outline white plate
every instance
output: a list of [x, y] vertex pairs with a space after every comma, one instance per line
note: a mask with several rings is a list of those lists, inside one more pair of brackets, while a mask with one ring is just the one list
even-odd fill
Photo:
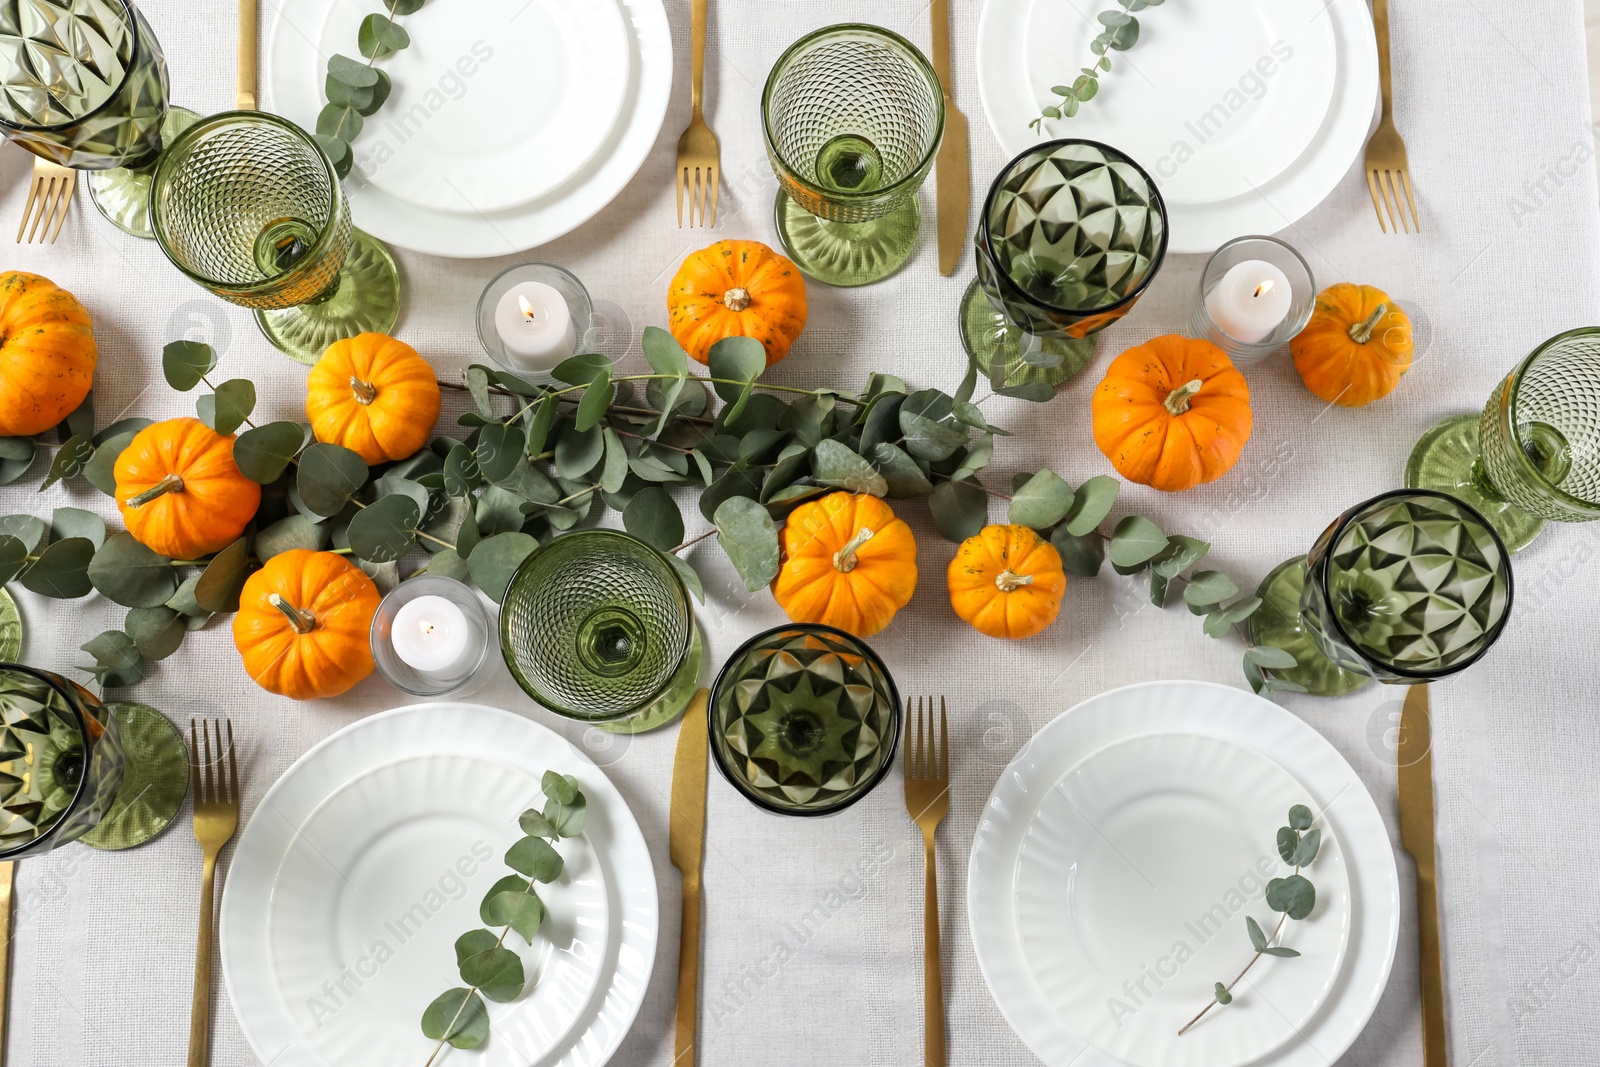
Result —
[[1041, 992], [1067, 1028], [1096, 1047], [1135, 1067], [1239, 1067], [1280, 1048], [1311, 1020], [1331, 990], [1344, 958], [1351, 920], [1349, 881], [1337, 839], [1321, 821], [1322, 845], [1309, 874], [1317, 889], [1317, 905], [1306, 919], [1286, 925], [1280, 943], [1303, 953], [1298, 960], [1264, 957], [1251, 967], [1227, 1011], [1215, 1011], [1182, 1038], [1177, 1031], [1212, 999], [1213, 983], [1233, 979], [1253, 955], [1244, 919], [1253, 915], [1270, 937], [1278, 918], [1263, 902], [1268, 879], [1293, 873], [1276, 854], [1275, 837], [1293, 805], [1310, 803], [1307, 791], [1277, 764], [1254, 750], [1197, 734], [1145, 734], [1108, 745], [1077, 763], [1044, 798], [1026, 834], [1015, 880], [1016, 929]]
[[[466, 201], [451, 202], [456, 211], [419, 207], [351, 174], [345, 185], [356, 225], [379, 239], [399, 247], [444, 257], [485, 258], [511, 254], [551, 241], [582, 224], [606, 206], [627, 185], [647, 157], [662, 127], [671, 93], [673, 66], [671, 37], [663, 0], [619, 0], [630, 47], [629, 72], [619, 117], [593, 158], [556, 188], [535, 199], [497, 211], [473, 212]], [[265, 95], [272, 109], [310, 128], [324, 103], [322, 66], [309, 63], [299, 25], [317, 26], [335, 0], [282, 0], [264, 63]], [[380, 124], [395, 118], [388, 103], [369, 121]], [[425, 5], [447, 9], [459, 18], [460, 10], [449, 5]]]
[[[1113, 53], [1114, 70], [1101, 78], [1101, 92], [1072, 119], [1049, 123], [1052, 136], [1089, 136], [1129, 152], [1152, 175], [1168, 203], [1171, 252], [1204, 253], [1243, 233], [1273, 233], [1291, 224], [1322, 201], [1348, 171], [1363, 147], [1377, 100], [1377, 53], [1370, 15], [1364, 0], [1307, 0], [1196, 0], [1194, 4], [1147, 9], [1140, 15], [1144, 38], [1128, 53]], [[1049, 86], [1070, 80], [1085, 56], [1096, 9], [1081, 0], [987, 0], [980, 16], [977, 55], [978, 79], [986, 116], [1003, 148], [1015, 156], [1040, 140], [1027, 125], [1050, 100]], [[1331, 96], [1323, 97], [1324, 66], [1330, 53], [1334, 67]], [[1073, 21], [1080, 23], [1057, 56], [1049, 55]], [[1215, 60], [1220, 48], [1230, 62]]]
[[1292, 714], [1243, 690], [1208, 683], [1156, 682], [1127, 687], [1094, 697], [1063, 713], [1039, 731], [1001, 775], [981, 817], [969, 862], [967, 903], [971, 933], [980, 968], [1002, 1014], [1030, 1049], [1049, 1067], [1123, 1067], [1122, 1061], [1089, 1045], [1065, 1025], [1041, 990], [1016, 931], [1016, 880], [1025, 837], [1041, 804], [1064, 774], [1090, 753], [1128, 737], [1155, 732], [1196, 733], [1261, 751], [1303, 786], [1309, 807], [1321, 812], [1342, 850], [1351, 893], [1351, 927], [1345, 960], [1327, 1000], [1292, 1041], [1259, 1062], [1277, 1067], [1325, 1067], [1342, 1056], [1369, 1020], [1389, 977], [1398, 938], [1399, 886], [1392, 848], [1382, 817], [1352, 768], [1325, 738]]
[[[486, 887], [505, 873], [503, 850], [517, 835], [514, 817], [536, 796], [543, 771], [554, 768], [577, 777], [588, 801], [585, 836], [562, 844], [573, 882], [548, 894], [553, 912], [525, 959], [541, 980], [518, 1002], [488, 1006], [495, 1031], [473, 1060], [486, 1065], [589, 1067], [605, 1063], [620, 1044], [642, 1003], [654, 958], [659, 913], [653, 869], [641, 832], [618, 791], [580, 750], [536, 722], [509, 712], [467, 704], [426, 704], [381, 713], [347, 726], [307, 752], [269, 789], [240, 836], [221, 903], [219, 933], [223, 975], [242, 1030], [262, 1062], [284, 1067], [425, 1061], [432, 1046], [417, 1026], [423, 1007], [456, 982], [453, 940], [479, 924], [475, 911]], [[384, 1052], [350, 1051], [349, 1036], [360, 1032]], [[434, 867], [426, 884], [412, 884], [421, 866]], [[586, 955], [596, 944], [604, 949], [597, 962]], [[457, 900], [456, 880], [469, 885]], [[340, 871], [336, 885], [324, 867]]]

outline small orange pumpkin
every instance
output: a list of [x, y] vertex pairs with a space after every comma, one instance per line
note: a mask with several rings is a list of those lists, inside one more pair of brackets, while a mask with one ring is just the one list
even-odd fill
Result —
[[157, 553], [175, 559], [193, 559], [219, 551], [239, 537], [259, 509], [262, 487], [240, 473], [233, 456], [234, 437], [220, 435], [195, 418], [181, 417], [154, 423], [137, 433], [114, 463], [116, 502], [131, 536]]
[[247, 674], [266, 690], [299, 700], [341, 695], [369, 675], [374, 668], [369, 639], [370, 626], [381, 597], [373, 579], [336, 553], [294, 549], [275, 555], [245, 581], [233, 627], [234, 640]]
[[962, 543], [947, 569], [947, 581], [952, 607], [957, 615], [980, 632], [995, 638], [1022, 639], [1039, 633], [1058, 617], [1067, 580], [1058, 550], [1031, 528], [1022, 525], [990, 525]]
[[383, 334], [368, 332], [330, 344], [307, 377], [306, 415], [317, 441], [340, 445], [356, 452], [370, 465], [407, 458], [427, 444], [441, 409], [441, 393], [431, 365], [407, 344]]
[[1166, 334], [1129, 349], [1113, 360], [1091, 400], [1093, 433], [1097, 445], [1124, 478], [1165, 491], [1181, 491], [1224, 475], [1237, 461], [1252, 431], [1248, 384], [1221, 349], [1210, 342]]
[[693, 359], [707, 364], [712, 345], [726, 337], [747, 336], [762, 342], [769, 366], [785, 357], [807, 320], [807, 300], [804, 277], [791, 261], [759, 242], [726, 240], [691, 254], [685, 259], [668, 288], [669, 330]]
[[775, 600], [792, 621], [831, 625], [861, 638], [881, 631], [911, 597], [917, 582], [916, 545], [909, 527], [881, 500], [871, 495], [836, 492], [795, 508], [782, 531], [782, 565], [771, 587]]
[[1410, 319], [1384, 291], [1371, 286], [1338, 283], [1319, 293], [1306, 328], [1289, 343], [1295, 367], [1307, 388], [1321, 400], [1346, 407], [1364, 406], [1391, 393], [1413, 363], [1413, 340]]
[[42, 276], [19, 271], [0, 272], [0, 436], [27, 436], [41, 433], [58, 424], [81, 405], [90, 390], [97, 361], [97, 348], [88, 312], [73, 295]]

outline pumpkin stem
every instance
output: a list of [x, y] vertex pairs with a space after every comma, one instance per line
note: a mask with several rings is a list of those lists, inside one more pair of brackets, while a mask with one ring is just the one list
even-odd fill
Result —
[[744, 310], [750, 305], [752, 297], [745, 287], [735, 287], [728, 289], [724, 294], [723, 301], [728, 311], [739, 312]]
[[180, 493], [184, 491], [184, 480], [177, 474], [169, 473], [160, 481], [146, 490], [128, 499], [125, 505], [131, 508], [138, 508], [168, 493]]
[[307, 634], [316, 628], [316, 619], [314, 615], [291, 604], [279, 593], [272, 593], [267, 598], [269, 603], [283, 613], [297, 634]]
[[1168, 413], [1174, 416], [1180, 415], [1188, 411], [1190, 406], [1189, 400], [1203, 388], [1203, 380], [1195, 379], [1178, 388], [1171, 391], [1164, 401], [1164, 406]]
[[1350, 339], [1358, 344], [1366, 344], [1370, 339], [1377, 325], [1388, 313], [1387, 304], [1380, 303], [1365, 321], [1352, 324], [1348, 331]]
[[377, 398], [378, 391], [375, 385], [352, 374], [349, 380], [350, 387], [357, 402], [364, 406], [369, 405]]
[[995, 579], [995, 585], [1002, 593], [1010, 593], [1021, 587], [1031, 585], [1035, 578], [1031, 575], [1019, 575], [1005, 568]]
[[833, 557], [833, 563], [836, 569], [842, 573], [848, 573], [854, 569], [858, 563], [857, 552], [875, 533], [872, 529], [863, 527], [855, 536], [835, 553]]

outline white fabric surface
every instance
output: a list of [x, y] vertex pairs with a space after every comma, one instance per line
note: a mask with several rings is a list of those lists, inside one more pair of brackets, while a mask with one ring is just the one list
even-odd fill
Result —
[[[1421, 307], [1432, 338], [1396, 395], [1364, 410], [1323, 409], [1281, 357], [1249, 369], [1257, 429], [1238, 467], [1220, 482], [1174, 497], [1132, 490], [1123, 504], [1214, 543], [1213, 559], [1242, 580], [1256, 581], [1350, 503], [1398, 484], [1412, 441], [1440, 416], [1476, 409], [1515, 361], [1546, 336], [1600, 318], [1600, 232], [1579, 2], [1406, 1], [1393, 5], [1395, 92], [1425, 229], [1421, 237], [1382, 236], [1356, 168], [1324, 205], [1284, 234], [1305, 253], [1321, 282], [1375, 283]], [[1600, 1059], [1600, 929], [1591, 867], [1600, 849], [1600, 720], [1595, 716], [1600, 527], [1556, 527], [1516, 560], [1517, 602], [1506, 636], [1478, 668], [1435, 687], [1435, 767], [1452, 1062], [1461, 1067], [1588, 1067]], [[757, 811], [711, 772], [703, 963], [702, 1064], [920, 1064], [922, 860], [896, 772], [872, 797], [830, 821], [784, 820]], [[942, 573], [955, 548], [936, 537], [920, 505], [898, 505], [920, 538], [922, 575], [915, 601], [875, 643], [907, 693], [947, 694], [956, 741], [952, 811], [940, 834], [940, 879], [951, 1063], [1035, 1063], [1000, 1017], [975, 966], [963, 912], [965, 856], [994, 778], [1035, 728], [1082, 698], [1125, 683], [1176, 676], [1241, 684], [1236, 643], [1209, 641], [1182, 607], [1159, 612], [1145, 603], [1142, 581], [1072, 581], [1062, 618], [1040, 638], [1008, 646], [975, 635], [948, 611]], [[176, 1064], [186, 1048], [199, 861], [186, 810], [169, 834], [128, 855], [70, 847], [20, 865], [6, 1062], [23, 1067]], [[149, 244], [121, 236], [94, 212], [82, 190], [57, 246], [8, 246], [6, 265], [41, 272], [79, 294], [94, 315], [102, 356], [96, 391], [101, 426], [124, 413], [187, 414], [194, 399], [168, 390], [159, 371], [160, 346], [185, 333], [218, 345], [224, 375], [255, 378], [263, 415], [296, 417], [306, 371], [269, 348], [246, 313], [198, 291]], [[951, 389], [962, 371], [954, 307], [973, 270], [936, 275], [931, 187], [923, 189], [923, 242], [902, 274], [854, 292], [812, 285], [809, 327], [774, 380], [855, 388], [872, 369]], [[759, 87], [779, 50], [807, 29], [848, 18], [879, 22], [927, 45], [926, 9], [887, 0], [720, 0], [712, 5], [707, 81], [708, 116], [722, 139], [725, 174], [717, 235], [775, 241], [770, 212], [774, 185], [759, 138]], [[572, 267], [627, 336], [666, 320], [663, 290], [678, 262], [712, 235], [674, 227], [672, 164], [688, 108], [688, 0], [668, 0], [679, 58], [671, 112], [646, 166], [614, 204], [576, 232], [532, 255]], [[375, 676], [342, 700], [297, 705], [259, 691], [241, 671], [226, 626], [212, 626], [129, 693], [173, 716], [229, 714], [243, 739], [245, 817], [271, 782], [312, 743], [358, 716], [407, 702]], [[675, 729], [625, 740], [576, 728], [532, 705], [497, 667], [476, 698], [523, 711], [586, 743], [632, 804], [654, 853], [662, 895], [662, 938], [647, 1002], [616, 1064], [670, 1063], [680, 882], [667, 860], [667, 809]], [[999, 474], [1047, 464], [1075, 482], [1109, 469], [1091, 441], [1086, 399], [1111, 356], [1138, 339], [1181, 328], [1202, 259], [1172, 257], [1136, 311], [1105, 334], [1097, 362], [1048, 407], [991, 399], [984, 411], [1018, 435], [998, 443]], [[480, 355], [471, 320], [480, 286], [514, 259], [459, 263], [399, 253], [407, 300], [398, 331], [449, 376]], [[234, 61], [233, 5], [149, 0], [145, 7], [171, 62], [174, 100], [204, 113], [232, 105]], [[1394, 769], [1381, 741], [1402, 694], [1375, 687], [1340, 701], [1285, 700], [1353, 762], [1394, 827]], [[1394, 976], [1371, 1025], [1341, 1062], [1357, 1067], [1421, 1062], [1409, 861], [1395, 841], [1406, 904]], [[692, 550], [711, 597], [700, 613], [713, 666], [746, 636], [783, 618], [767, 593], [748, 595], [711, 542]], [[74, 648], [125, 615], [102, 598], [54, 604], [17, 590], [29, 629], [25, 660], [65, 671], [87, 659]], [[972, 71], [978, 0], [955, 0], [955, 94], [971, 122], [974, 203], [1004, 160], [983, 119]], [[36, 513], [70, 503], [110, 511], [89, 487], [0, 488], [0, 511]], [[212, 1063], [254, 1064], [218, 976]], [[0, 221], [19, 217], [31, 159], [0, 151]], [[470, 96], [458, 106], [513, 106]]]

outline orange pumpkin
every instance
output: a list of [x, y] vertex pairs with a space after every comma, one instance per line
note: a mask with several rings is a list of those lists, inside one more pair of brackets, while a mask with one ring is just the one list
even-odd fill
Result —
[[995, 638], [1022, 639], [1039, 633], [1058, 617], [1067, 580], [1058, 550], [1029, 527], [1018, 525], [990, 525], [962, 543], [946, 574], [952, 607], [957, 615], [980, 632]]
[[410, 346], [387, 335], [368, 332], [330, 344], [312, 370], [307, 380], [306, 415], [317, 441], [340, 445], [357, 453], [370, 465], [407, 458], [427, 444], [439, 414], [442, 396], [432, 366]]
[[374, 668], [369, 639], [370, 626], [381, 597], [372, 579], [337, 553], [293, 549], [274, 556], [245, 582], [233, 626], [234, 640], [247, 674], [266, 690], [296, 699], [311, 699], [341, 695], [369, 675]]
[[798, 506], [789, 516], [782, 532], [782, 565], [771, 587], [775, 600], [792, 621], [830, 625], [862, 638], [880, 632], [911, 597], [917, 581], [916, 545], [909, 527], [880, 498], [837, 492]]
[[1323, 401], [1347, 407], [1364, 406], [1391, 393], [1412, 364], [1413, 342], [1410, 319], [1383, 291], [1372, 286], [1338, 283], [1319, 293], [1306, 328], [1289, 343], [1295, 367], [1307, 388]]
[[90, 391], [97, 362], [97, 348], [88, 313], [73, 295], [40, 275], [17, 271], [0, 272], [0, 436], [30, 436], [54, 427], [79, 407]]
[[1125, 351], [1112, 362], [1092, 397], [1092, 423], [1095, 442], [1123, 477], [1166, 491], [1180, 491], [1221, 477], [1236, 463], [1253, 429], [1248, 384], [1221, 349], [1209, 342], [1167, 334]]
[[707, 364], [711, 345], [726, 337], [747, 336], [762, 342], [769, 366], [784, 357], [808, 319], [804, 277], [792, 262], [757, 241], [721, 241], [686, 257], [668, 289], [669, 330], [693, 359]]
[[131, 536], [156, 552], [174, 559], [192, 559], [217, 552], [238, 538], [255, 515], [261, 501], [261, 486], [240, 473], [233, 456], [234, 437], [219, 435], [197, 419], [186, 416], [155, 423], [138, 432], [114, 463], [116, 502]]

